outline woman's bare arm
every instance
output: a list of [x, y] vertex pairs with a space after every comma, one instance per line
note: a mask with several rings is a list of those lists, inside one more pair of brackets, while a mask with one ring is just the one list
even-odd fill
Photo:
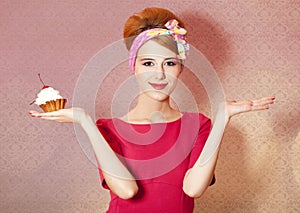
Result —
[[221, 106], [219, 111], [217, 114], [213, 127], [204, 147], [201, 154], [192, 168], [187, 171], [184, 178], [183, 185], [183, 189], [185, 193], [191, 197], [200, 197], [205, 191], [211, 182], [213, 177], [218, 157], [218, 155], [223, 134], [230, 118], [234, 115], [246, 112], [268, 109], [270, 104], [274, 104], [274, 97], [267, 97], [252, 101], [249, 100], [236, 102], [236, 101], [227, 102]]
[[30, 114], [34, 117], [38, 117], [45, 120], [50, 120], [60, 122], [72, 122], [80, 124], [83, 129], [87, 135], [90, 141], [94, 151], [96, 157], [101, 169], [103, 173], [104, 178], [111, 191], [123, 199], [129, 199], [133, 197], [138, 191], [138, 187], [134, 177], [132, 175], [119, 159], [111, 148], [106, 141], [89, 115], [87, 115], [83, 109], [79, 108], [72, 108], [68, 109], [64, 109], [57, 111], [45, 113], [41, 113], [34, 111], [30, 111]]

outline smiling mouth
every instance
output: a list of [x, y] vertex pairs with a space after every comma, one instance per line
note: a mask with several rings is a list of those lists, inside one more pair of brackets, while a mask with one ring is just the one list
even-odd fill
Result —
[[150, 83], [149, 81], [149, 83], [153, 88], [157, 90], [161, 90], [165, 88], [167, 85], [167, 83], [160, 84], [156, 83]]

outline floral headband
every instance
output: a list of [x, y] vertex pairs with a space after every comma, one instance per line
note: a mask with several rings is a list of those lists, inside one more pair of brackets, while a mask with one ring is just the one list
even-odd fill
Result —
[[184, 28], [182, 28], [178, 25], [178, 21], [174, 19], [168, 21], [165, 25], [166, 29], [159, 28], [155, 28], [144, 31], [137, 36], [134, 40], [130, 49], [129, 54], [129, 62], [130, 70], [133, 74], [134, 72], [135, 61], [136, 59], [137, 53], [140, 47], [147, 41], [155, 37], [157, 37], [163, 35], [172, 35], [177, 44], [178, 52], [178, 58], [184, 60], [182, 59], [186, 59], [187, 52], [189, 49], [189, 44], [185, 41], [185, 36], [187, 32]]

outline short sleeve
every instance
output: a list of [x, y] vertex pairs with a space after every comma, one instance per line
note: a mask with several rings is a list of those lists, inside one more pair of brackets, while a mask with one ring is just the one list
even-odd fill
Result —
[[[111, 132], [109, 126], [109, 119], [98, 119], [96, 123], [97, 127], [104, 138], [109, 145], [116, 154], [122, 154], [121, 147], [118, 141]], [[102, 170], [101, 169], [98, 160], [96, 160], [98, 165], [98, 169], [100, 177], [101, 184], [103, 188], [108, 189], [110, 189], [109, 188], [105, 181]]]
[[[195, 143], [191, 152], [189, 164], [189, 168], [192, 168], [195, 163], [199, 157], [203, 149], [207, 139], [211, 130], [212, 124], [210, 119], [205, 116], [201, 114], [199, 114], [199, 130], [197, 139]], [[215, 182], [215, 177], [214, 175], [212, 181], [210, 185], [213, 185]]]

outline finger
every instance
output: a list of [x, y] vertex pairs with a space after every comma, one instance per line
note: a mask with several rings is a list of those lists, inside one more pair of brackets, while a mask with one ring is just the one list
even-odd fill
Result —
[[271, 97], [264, 97], [256, 100], [260, 101], [271, 100], [273, 100], [274, 102], [275, 98], [274, 96], [269, 96]]
[[29, 113], [29, 114], [36, 113], [40, 113], [34, 110], [30, 110]]
[[240, 106], [245, 106], [247, 108], [253, 106], [253, 101], [251, 100], [242, 100], [244, 101], [240, 101], [233, 103], [233, 105]]
[[226, 102], [230, 104], [236, 103], [238, 101], [234, 100], [227, 100]]
[[40, 112], [32, 110], [28, 112], [30, 113], [28, 114], [32, 115], [36, 115], [40, 114]]
[[45, 113], [41, 113], [36, 111], [32, 111], [28, 113], [33, 117], [41, 117], [47, 115]]
[[264, 97], [257, 100], [267, 100], [272, 99], [270, 100], [275, 100], [275, 97], [273, 96], [266, 96], [268, 97]]
[[241, 110], [245, 112], [250, 111], [256, 111], [269, 109], [269, 105], [274, 103], [274, 101], [272, 97], [266, 97], [268, 98], [264, 98], [256, 100], [249, 100], [241, 101], [237, 103], [243, 110]]
[[29, 114], [33, 117], [40, 117], [40, 112], [34, 111], [29, 111]]
[[58, 111], [46, 112], [41, 113], [34, 111], [32, 112], [31, 115], [37, 117], [57, 117], [62, 115], [61, 110], [56, 110]]
[[270, 105], [274, 103], [275, 97], [267, 97], [257, 100], [254, 101], [253, 108], [254, 112], [256, 110], [265, 110], [270, 108]]
[[68, 121], [64, 119], [63, 119], [60, 117], [40, 117], [41, 119], [46, 120], [58, 122], [70, 122], [72, 121]]
[[257, 106], [252, 106], [251, 111], [253, 111], [264, 110], [269, 109], [269, 105], [255, 105]]
[[61, 118], [55, 117], [48, 117], [40, 116], [41, 119], [46, 120], [56, 121], [60, 119]]
[[32, 110], [30, 112], [29, 110], [29, 114], [33, 117], [36, 117], [39, 113], [39, 112]]
[[254, 100], [253, 102], [253, 106], [261, 106], [273, 104], [275, 99], [271, 98], [267, 98], [269, 99], [264, 99]]
[[253, 100], [256, 102], [261, 102], [270, 101], [274, 101], [275, 99], [275, 97], [273, 96], [269, 96], [271, 97], [264, 97], [259, 99]]

